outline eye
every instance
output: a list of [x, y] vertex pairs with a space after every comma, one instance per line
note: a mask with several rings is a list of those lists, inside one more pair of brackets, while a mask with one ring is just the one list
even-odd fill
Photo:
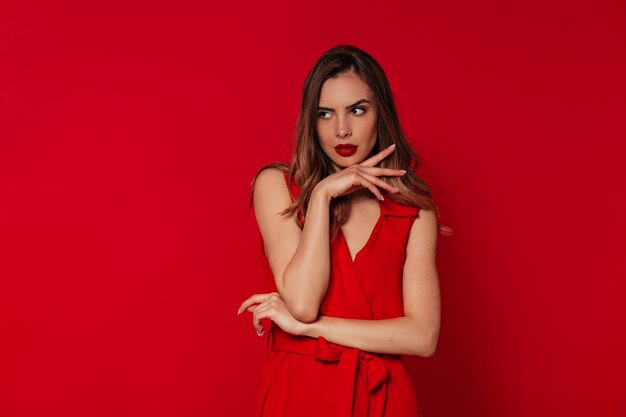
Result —
[[329, 117], [324, 117], [325, 114], [328, 114], [329, 116], [330, 113], [326, 111], [322, 111], [318, 112], [318, 117], [323, 118], [327, 118]]
[[366, 111], [366, 109], [362, 107], [356, 107], [351, 110], [353, 111], [360, 110], [363, 112], [356, 114], [359, 115], [364, 114]]

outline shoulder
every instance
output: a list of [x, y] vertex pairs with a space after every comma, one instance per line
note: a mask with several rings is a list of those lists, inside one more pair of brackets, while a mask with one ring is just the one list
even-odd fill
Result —
[[427, 209], [418, 209], [418, 214], [411, 227], [409, 237], [409, 241], [419, 242], [422, 244], [432, 244], [437, 241], [438, 223], [438, 217], [435, 211]]
[[282, 210], [291, 205], [291, 198], [287, 183], [288, 174], [280, 169], [275, 167], [264, 167], [257, 173], [253, 182], [252, 199], [256, 208], [263, 207], [263, 211], [270, 210], [273, 212]]
[[264, 190], [277, 191], [281, 189], [286, 187], [286, 182], [287, 174], [279, 169], [271, 167], [264, 167], [256, 174], [254, 182], [254, 189], [261, 188]]
[[426, 209], [417, 209], [418, 213], [417, 217], [415, 222], [425, 225], [436, 228], [438, 223], [438, 219], [437, 215], [434, 210]]

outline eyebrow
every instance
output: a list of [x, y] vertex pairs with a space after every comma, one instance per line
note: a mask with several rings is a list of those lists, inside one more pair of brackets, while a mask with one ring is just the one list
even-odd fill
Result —
[[[361, 99], [345, 107], [346, 110], [348, 110], [362, 103], [367, 103], [371, 104], [371, 102], [369, 100], [365, 99]], [[336, 110], [335, 109], [327, 107], [319, 107], [318, 105], [318, 110], [332, 111]]]

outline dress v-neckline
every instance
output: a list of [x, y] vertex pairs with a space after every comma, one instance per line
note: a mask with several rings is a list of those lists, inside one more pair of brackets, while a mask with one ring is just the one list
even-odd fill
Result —
[[377, 220], [370, 232], [368, 237], [364, 245], [358, 250], [353, 259], [349, 247], [341, 226], [339, 226], [339, 233], [341, 236], [341, 240], [349, 258], [354, 265], [357, 260], [359, 255], [370, 245], [377, 230], [382, 222], [384, 215], [383, 201], [378, 200], [379, 206], [379, 215]]

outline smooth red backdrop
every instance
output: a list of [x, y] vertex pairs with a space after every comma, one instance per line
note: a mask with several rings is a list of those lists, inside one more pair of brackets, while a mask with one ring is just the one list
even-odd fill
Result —
[[257, 257], [253, 215], [247, 204], [250, 180], [261, 165], [289, 157], [303, 79], [317, 57], [336, 43], [352, 43], [370, 52], [385, 68], [396, 97], [402, 124], [425, 163], [419, 172], [432, 187], [445, 223], [457, 231], [454, 237], [440, 237], [438, 259], [443, 301], [442, 329], [438, 351], [433, 358], [410, 358], [409, 365], [426, 416], [626, 416], [625, 290], [626, 182], [623, 142], [626, 137], [626, 7], [618, 1], [558, 2], [368, 2], [295, 4], [291, 2], [60, 2], [2, 1], [0, 13], [0, 416], [251, 416], [266, 343], [252, 329], [250, 313], [237, 318], [236, 309], [247, 296], [267, 290]]

